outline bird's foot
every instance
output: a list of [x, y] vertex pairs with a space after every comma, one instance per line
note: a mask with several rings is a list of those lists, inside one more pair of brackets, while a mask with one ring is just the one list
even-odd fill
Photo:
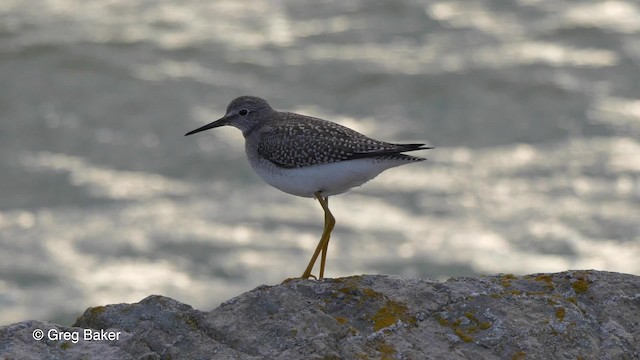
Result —
[[315, 279], [313, 280], [318, 280], [318, 279], [315, 275], [311, 274], [310, 274], [307, 276], [304, 275], [300, 277], [294, 277], [283, 280], [281, 284], [286, 284], [294, 280], [304, 279], [305, 280], [311, 278]]

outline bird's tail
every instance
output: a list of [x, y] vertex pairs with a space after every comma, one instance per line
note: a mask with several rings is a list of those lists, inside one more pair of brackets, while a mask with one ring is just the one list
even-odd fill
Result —
[[407, 152], [412, 151], [423, 150], [434, 149], [434, 147], [427, 146], [426, 144], [416, 143], [412, 144], [396, 144], [398, 147], [400, 151], [398, 152]]

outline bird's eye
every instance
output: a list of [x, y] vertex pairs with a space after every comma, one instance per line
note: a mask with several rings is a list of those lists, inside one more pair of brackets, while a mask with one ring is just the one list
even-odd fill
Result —
[[248, 110], [244, 109], [243, 109], [239, 111], [239, 115], [244, 116], [246, 116], [248, 114]]

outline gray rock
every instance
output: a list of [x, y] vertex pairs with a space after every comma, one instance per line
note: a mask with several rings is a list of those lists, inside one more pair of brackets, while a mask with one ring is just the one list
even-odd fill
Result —
[[[521, 276], [501, 275], [473, 278], [457, 278], [442, 282], [421, 279], [368, 275], [318, 281], [296, 279], [274, 286], [262, 286], [225, 302], [210, 312], [199, 311], [169, 298], [154, 295], [134, 304], [119, 304], [90, 308], [70, 327], [35, 321], [27, 321], [0, 328], [0, 359], [339, 359], [640, 359], [640, 276], [597, 271], [569, 271], [559, 273]], [[47, 339], [49, 330], [56, 334], [79, 334], [78, 339]], [[84, 332], [93, 330], [94, 337], [118, 336], [117, 340], [84, 340]], [[33, 340], [35, 329], [44, 330], [44, 340]]]

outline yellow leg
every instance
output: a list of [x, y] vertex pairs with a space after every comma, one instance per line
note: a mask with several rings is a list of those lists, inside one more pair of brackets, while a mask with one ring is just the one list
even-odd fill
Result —
[[[321, 279], [324, 277], [324, 273], [326, 261], [328, 245], [330, 240], [331, 230], [327, 235], [326, 241], [322, 250], [321, 255], [321, 262], [320, 266], [319, 279]], [[327, 212], [325, 212], [325, 218], [324, 216], [325, 223], [324, 228], [325, 226], [325, 232], [329, 222], [329, 217]], [[325, 197], [324, 200], [328, 210], [328, 197]], [[335, 220], [334, 223], [335, 225]]]
[[[320, 193], [318, 192], [314, 194], [316, 199], [319, 201], [325, 213], [325, 226], [321, 237], [317, 247], [306, 269], [301, 277], [307, 279], [312, 276], [311, 272], [320, 253], [322, 250], [324, 253], [323, 258], [326, 259], [326, 251], [331, 232], [333, 230], [335, 223], [335, 219], [331, 213], [328, 207], [328, 199], [322, 197]], [[321, 279], [324, 271], [324, 260], [321, 260]]]

